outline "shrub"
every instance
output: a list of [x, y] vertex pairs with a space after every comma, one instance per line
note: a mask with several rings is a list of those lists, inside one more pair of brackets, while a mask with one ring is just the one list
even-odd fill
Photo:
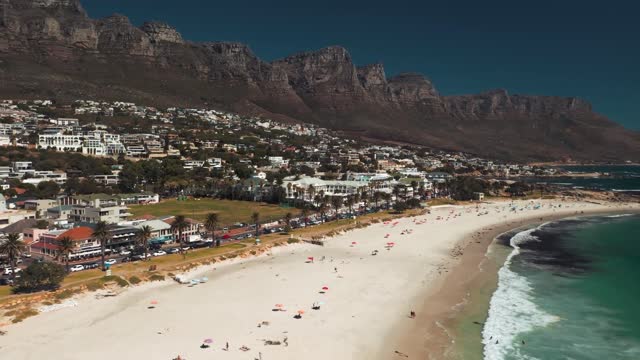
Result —
[[132, 276], [129, 278], [129, 282], [134, 285], [136, 285], [140, 283], [141, 281], [141, 279], [136, 276]]
[[103, 284], [110, 282], [114, 282], [120, 286], [121, 287], [125, 287], [129, 285], [129, 283], [125, 279], [118, 276], [112, 276], [106, 276], [100, 279]]
[[21, 277], [17, 280], [14, 288], [14, 292], [31, 292], [45, 290], [54, 290], [58, 288], [66, 275], [66, 272], [64, 266], [51, 262], [33, 262], [22, 272]]
[[151, 281], [164, 281], [166, 276], [158, 274], [154, 274], [149, 277], [150, 282]]
[[17, 311], [13, 320], [12, 321], [13, 323], [17, 323], [22, 321], [27, 318], [30, 317], [34, 316], [38, 314], [38, 311], [31, 308], [27, 308], [20, 311]]
[[96, 291], [103, 288], [103, 284], [99, 281], [92, 281], [86, 285], [88, 290], [91, 291]]
[[66, 299], [71, 297], [74, 295], [74, 291], [73, 291], [69, 289], [66, 289], [54, 295], [55, 299], [60, 300]]
[[291, 238], [287, 240], [288, 245], [289, 244], [298, 243], [301, 241], [299, 239]]

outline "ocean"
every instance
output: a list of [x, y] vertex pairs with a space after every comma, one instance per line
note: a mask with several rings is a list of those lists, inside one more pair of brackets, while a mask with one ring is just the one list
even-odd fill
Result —
[[522, 180], [532, 183], [544, 183], [567, 186], [567, 187], [588, 189], [622, 191], [640, 191], [640, 165], [607, 165], [605, 166], [563, 166], [559, 168], [574, 172], [584, 172], [588, 173], [597, 172], [610, 174], [609, 176], [592, 178], [586, 177], [573, 177], [569, 176], [541, 178], [539, 177], [523, 178]]
[[507, 260], [498, 273], [498, 286], [491, 297], [488, 315], [482, 331], [483, 354], [486, 360], [552, 359], [595, 360], [607, 359], [640, 360], [640, 229], [640, 215], [615, 215], [566, 219], [543, 224], [533, 229], [505, 234], [497, 239], [499, 244], [510, 250]]

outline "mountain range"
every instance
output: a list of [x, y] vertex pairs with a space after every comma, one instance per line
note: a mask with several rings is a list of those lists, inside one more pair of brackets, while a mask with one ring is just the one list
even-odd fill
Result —
[[159, 106], [206, 106], [226, 109], [249, 115], [260, 115], [282, 121], [314, 123], [369, 140], [423, 145], [436, 148], [463, 151], [496, 158], [525, 161], [543, 160], [640, 161], [640, 133], [626, 129], [592, 110], [591, 104], [578, 98], [570, 97], [513, 95], [501, 89], [471, 95], [442, 96], [429, 79], [418, 73], [405, 73], [387, 77], [382, 64], [357, 66], [346, 49], [336, 46], [300, 53], [271, 62], [261, 60], [244, 44], [232, 42], [189, 42], [171, 26], [158, 22], [148, 22], [139, 27], [132, 24], [127, 17], [118, 14], [102, 19], [90, 19], [78, 0], [0, 0], [0, 98], [22, 99], [44, 97], [65, 101], [77, 99], [96, 99], [130, 101]]

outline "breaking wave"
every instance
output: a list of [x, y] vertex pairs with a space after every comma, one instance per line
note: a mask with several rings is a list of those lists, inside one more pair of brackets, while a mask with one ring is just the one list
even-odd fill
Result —
[[531, 331], [537, 328], [547, 326], [559, 319], [543, 311], [533, 302], [532, 287], [526, 278], [511, 270], [511, 260], [521, 252], [519, 245], [531, 241], [541, 241], [533, 235], [536, 228], [516, 233], [509, 242], [513, 250], [506, 260], [504, 265], [499, 271], [498, 287], [491, 299], [488, 317], [482, 332], [484, 351], [484, 359], [489, 360], [503, 360], [508, 355], [517, 359], [526, 359], [519, 352], [519, 334]]

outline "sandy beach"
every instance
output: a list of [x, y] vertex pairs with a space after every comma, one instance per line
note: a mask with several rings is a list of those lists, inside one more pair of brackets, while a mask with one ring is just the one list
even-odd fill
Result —
[[[622, 210], [625, 205], [545, 201], [515, 201], [514, 212], [508, 202], [484, 203], [474, 206], [445, 206], [435, 208], [427, 215], [378, 224], [334, 237], [321, 246], [296, 244], [273, 249], [269, 255], [208, 266], [187, 274], [189, 278], [207, 276], [208, 282], [191, 287], [171, 281], [147, 284], [130, 289], [115, 297], [98, 298], [92, 293], [75, 298], [76, 306], [48, 312], [4, 328], [7, 334], [0, 337], [0, 352], [5, 359], [172, 359], [180, 355], [184, 359], [358, 359], [439, 358], [450, 342], [443, 328], [438, 328], [439, 319], [447, 314], [467, 291], [466, 275], [476, 272], [490, 241], [497, 233], [543, 218], [572, 216], [576, 214]], [[200, 348], [205, 340], [210, 340], [210, 348]], [[280, 345], [264, 345], [267, 340], [280, 342]], [[411, 310], [418, 312], [415, 320], [408, 316]], [[314, 303], [321, 305], [318, 310], [311, 309]], [[303, 312], [300, 319], [293, 318], [299, 311]], [[459, 280], [451, 279], [453, 273]]]

